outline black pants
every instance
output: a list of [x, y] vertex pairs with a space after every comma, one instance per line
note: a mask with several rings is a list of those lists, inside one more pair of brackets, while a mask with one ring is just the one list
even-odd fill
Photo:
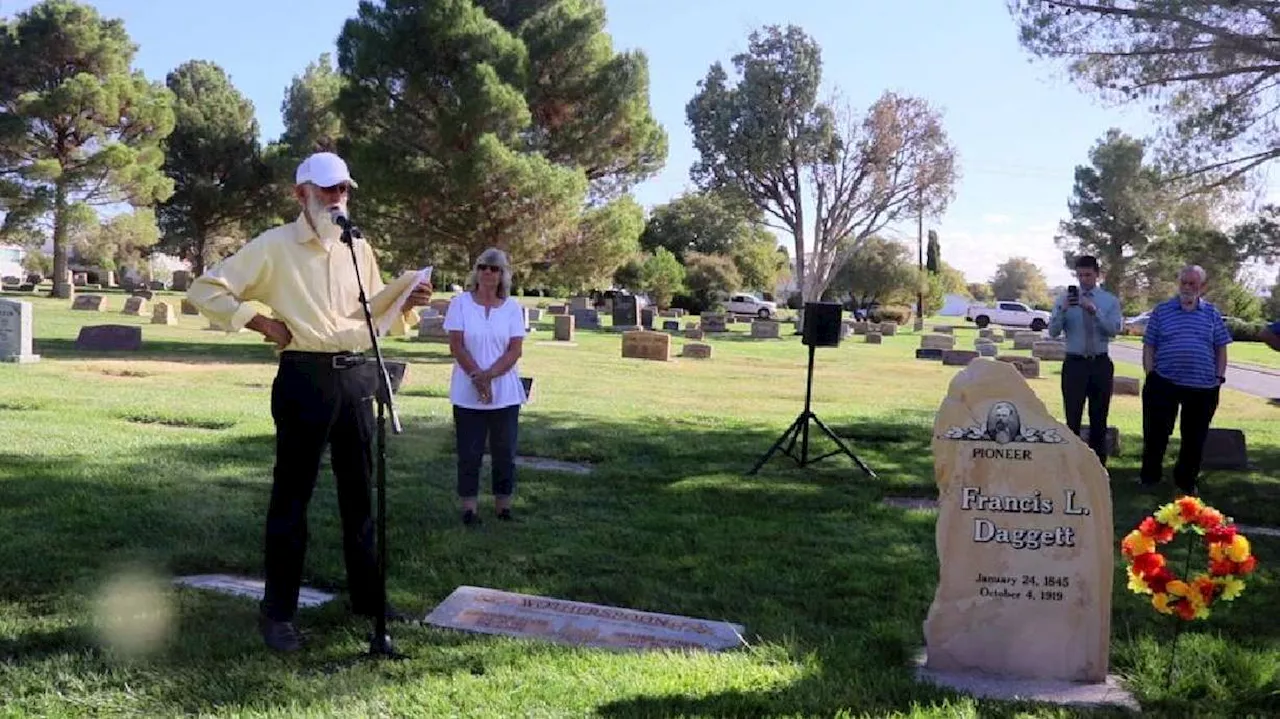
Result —
[[284, 352], [272, 388], [271, 409], [276, 428], [276, 461], [266, 525], [265, 550], [265, 595], [261, 611], [275, 621], [289, 621], [295, 615], [308, 536], [307, 513], [326, 445], [330, 448], [331, 464], [336, 480], [348, 589], [354, 611], [372, 614], [378, 591], [370, 495], [373, 455], [372, 441], [375, 425], [372, 400], [377, 387], [376, 365], [371, 363], [343, 369], [334, 369], [331, 354]]
[[464, 408], [455, 405], [453, 409], [458, 460], [457, 493], [460, 498], [469, 499], [477, 497], [479, 490], [479, 474], [487, 439], [489, 444], [492, 464], [492, 490], [494, 495], [500, 497], [513, 495], [515, 487], [515, 463], [518, 434], [519, 403], [508, 407], [486, 410]]
[[1177, 385], [1153, 371], [1147, 375], [1142, 392], [1144, 446], [1140, 480], [1147, 485], [1160, 482], [1163, 471], [1163, 459], [1178, 413], [1181, 408], [1181, 440], [1178, 458], [1173, 470], [1174, 482], [1178, 488], [1188, 492], [1195, 490], [1202, 459], [1203, 448], [1211, 422], [1219, 402], [1220, 388], [1196, 388]]
[[1067, 425], [1072, 432], [1080, 437], [1085, 403], [1087, 399], [1090, 431], [1089, 444], [1105, 467], [1107, 460], [1106, 432], [1110, 405], [1113, 390], [1114, 364], [1108, 356], [1102, 355], [1091, 358], [1069, 355], [1062, 365], [1061, 387]]

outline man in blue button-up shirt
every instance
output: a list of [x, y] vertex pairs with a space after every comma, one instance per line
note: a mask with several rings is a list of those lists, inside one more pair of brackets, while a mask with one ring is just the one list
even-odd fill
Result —
[[1049, 325], [1050, 336], [1054, 338], [1066, 333], [1066, 357], [1062, 370], [1061, 388], [1066, 416], [1066, 423], [1072, 432], [1080, 435], [1085, 403], [1088, 400], [1090, 429], [1089, 444], [1105, 467], [1107, 459], [1106, 432], [1114, 371], [1114, 366], [1108, 354], [1109, 340], [1120, 333], [1122, 324], [1121, 304], [1115, 296], [1097, 285], [1100, 273], [1096, 257], [1085, 255], [1077, 258], [1075, 268], [1079, 286], [1058, 298]]

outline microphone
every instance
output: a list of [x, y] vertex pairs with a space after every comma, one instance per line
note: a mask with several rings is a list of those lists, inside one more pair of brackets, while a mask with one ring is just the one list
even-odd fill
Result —
[[343, 238], [345, 242], [348, 238], [360, 238], [362, 235], [357, 227], [351, 221], [344, 210], [337, 206], [329, 207], [329, 212], [331, 220], [334, 224], [345, 230]]

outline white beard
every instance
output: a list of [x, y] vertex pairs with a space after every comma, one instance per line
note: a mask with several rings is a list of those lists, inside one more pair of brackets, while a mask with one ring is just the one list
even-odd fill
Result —
[[319, 238], [324, 241], [331, 242], [337, 241], [341, 238], [343, 231], [342, 227], [334, 223], [330, 215], [328, 207], [314, 197], [308, 197], [306, 211]]

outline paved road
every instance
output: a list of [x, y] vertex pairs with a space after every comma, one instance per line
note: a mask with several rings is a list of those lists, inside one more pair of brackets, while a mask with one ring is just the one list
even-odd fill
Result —
[[[1226, 387], [1249, 394], [1268, 399], [1280, 399], [1280, 371], [1265, 368], [1232, 364], [1228, 363]], [[1135, 346], [1120, 342], [1110, 343], [1109, 351], [1114, 359], [1132, 363], [1142, 367], [1142, 350], [1140, 346]]]

